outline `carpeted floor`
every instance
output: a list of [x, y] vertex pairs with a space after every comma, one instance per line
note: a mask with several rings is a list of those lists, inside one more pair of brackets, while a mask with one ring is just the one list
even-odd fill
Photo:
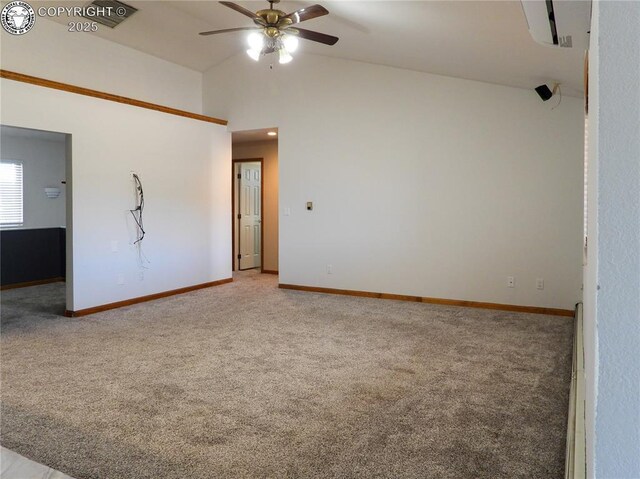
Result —
[[567, 318], [277, 290], [277, 277], [248, 272], [230, 284], [77, 319], [56, 316], [63, 308], [63, 283], [2, 292], [2, 418], [1, 445], [79, 479], [264, 478], [527, 478], [562, 478], [572, 342], [572, 319]]

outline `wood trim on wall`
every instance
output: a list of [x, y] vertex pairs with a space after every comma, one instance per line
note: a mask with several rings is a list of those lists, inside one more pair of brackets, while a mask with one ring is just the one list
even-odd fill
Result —
[[17, 283], [9, 284], [0, 286], [0, 290], [5, 290], [14, 289], [33, 286], [47, 284], [57, 282], [64, 282], [66, 278], [60, 277], [53, 277], [53, 278]]
[[267, 270], [263, 269], [261, 272], [261, 273], [266, 274], [279, 275], [279, 271], [273, 270]]
[[385, 299], [419, 302], [435, 304], [499, 310], [517, 312], [563, 316], [574, 317], [574, 311], [561, 309], [514, 305], [495, 303], [449, 299], [425, 297], [361, 291], [307, 286], [284, 284], [280, 283], [278, 288], [310, 292], [316, 292], [341, 295]]
[[[247, 159], [232, 159], [232, 242], [232, 271], [236, 271], [237, 252], [235, 250], [235, 233], [236, 219], [237, 212], [235, 208], [235, 198], [236, 192], [235, 185], [237, 179], [235, 169], [236, 164], [246, 162], [260, 162], [261, 194], [260, 215], [261, 227], [260, 229], [261, 235], [260, 239], [261, 243], [261, 264], [260, 268], [261, 272], [264, 272], [264, 158], [249, 158]], [[237, 270], [240, 271], [239, 261]], [[238, 237], [238, 247], [240, 244], [240, 240]], [[238, 205], [240, 203], [238, 197]]]
[[177, 289], [167, 291], [116, 302], [75, 311], [66, 310], [64, 314], [68, 317], [78, 317], [127, 306], [171, 296], [185, 293], [197, 290], [216, 286], [232, 282], [232, 277], [220, 280], [214, 281]]
[[1, 69], [0, 70], [0, 77], [6, 79], [35, 85], [58, 90], [77, 94], [101, 99], [143, 108], [201, 121], [223, 125], [227, 125], [228, 121], [220, 119], [173, 108], [117, 95], [68, 84]]

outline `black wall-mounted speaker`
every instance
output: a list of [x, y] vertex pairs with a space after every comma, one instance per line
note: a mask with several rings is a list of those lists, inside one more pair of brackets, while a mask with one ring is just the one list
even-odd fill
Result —
[[535, 88], [535, 90], [543, 101], [546, 101], [550, 99], [553, 95], [552, 91], [550, 90], [546, 84], [544, 84]]

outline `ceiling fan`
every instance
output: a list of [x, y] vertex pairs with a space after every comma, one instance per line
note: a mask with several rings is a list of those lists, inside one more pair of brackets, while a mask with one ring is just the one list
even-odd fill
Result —
[[318, 4], [303, 8], [288, 14], [273, 7], [281, 0], [270, 0], [268, 9], [259, 10], [255, 13], [233, 2], [224, 1], [218, 2], [252, 19], [256, 26], [234, 28], [203, 32], [199, 35], [209, 35], [239, 31], [253, 31], [248, 38], [249, 48], [246, 53], [254, 60], [258, 61], [261, 55], [277, 52], [279, 53], [279, 62], [284, 64], [292, 60], [291, 54], [297, 49], [299, 37], [308, 40], [328, 45], [333, 45], [338, 41], [338, 37], [325, 34], [292, 26], [301, 22], [329, 14], [328, 10]]

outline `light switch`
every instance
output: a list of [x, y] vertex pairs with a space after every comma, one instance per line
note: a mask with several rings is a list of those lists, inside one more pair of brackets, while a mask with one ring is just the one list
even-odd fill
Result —
[[284, 216], [290, 216], [291, 212], [290, 208], [289, 207], [285, 207], [287, 208], [284, 208]]
[[313, 210], [313, 203], [311, 202], [307, 202], [306, 205], [306, 209], [309, 211]]

